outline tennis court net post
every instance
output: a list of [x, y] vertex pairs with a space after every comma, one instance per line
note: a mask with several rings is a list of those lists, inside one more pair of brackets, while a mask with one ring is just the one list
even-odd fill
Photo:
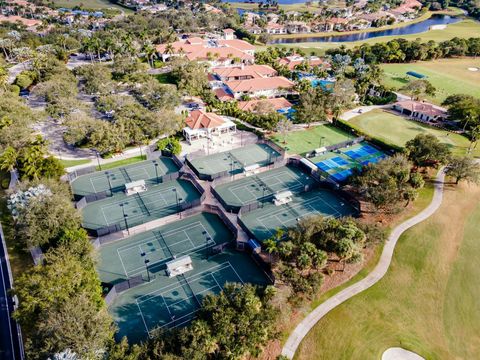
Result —
[[189, 290], [192, 294], [199, 307], [201, 307], [201, 302], [196, 295], [193, 290], [191, 286], [186, 278], [184, 274], [180, 274], [179, 276], [187, 286]]
[[147, 213], [148, 216], [152, 215], [151, 214], [139, 193], [135, 193], [137, 201], [137, 202], [145, 213]]

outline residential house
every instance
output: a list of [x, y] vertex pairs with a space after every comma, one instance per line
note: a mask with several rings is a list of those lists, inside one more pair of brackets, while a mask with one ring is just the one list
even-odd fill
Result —
[[343, 31], [347, 30], [347, 26], [349, 22], [349, 20], [345, 18], [342, 18], [334, 17], [327, 20], [325, 28], [326, 31]]
[[192, 61], [194, 60], [203, 62], [207, 62], [212, 66], [226, 66], [233, 65], [237, 63], [254, 64], [254, 59], [255, 47], [245, 41], [237, 39], [203, 39], [199, 37], [191, 37], [186, 39], [182, 39], [168, 44], [161, 44], [156, 47], [157, 52], [162, 61], [166, 61], [171, 57], [185, 57]]
[[265, 27], [265, 32], [269, 34], [275, 35], [276, 34], [287, 34], [288, 32], [287, 28], [285, 25], [277, 23], [271, 22], [269, 22]]
[[203, 110], [193, 110], [188, 116], [185, 121], [185, 126], [183, 129], [183, 134], [186, 140], [190, 143], [195, 140], [202, 138], [209, 138], [213, 135], [219, 135], [225, 133], [236, 133], [236, 125], [230, 120], [226, 118], [210, 112], [206, 112]]
[[30, 19], [19, 16], [8, 16], [0, 15], [0, 23], [4, 22], [21, 24], [25, 26], [26, 27], [28, 31], [36, 32], [37, 31], [37, 27], [42, 24], [42, 21], [34, 19]]
[[262, 99], [257, 99], [245, 101], [239, 101], [237, 104], [239, 109], [245, 111], [254, 112], [258, 104], [262, 102], [265, 102], [271, 105], [272, 109], [275, 111], [284, 113], [289, 111], [293, 105], [288, 100], [283, 97], [278, 98]]
[[392, 109], [412, 118], [422, 121], [429, 122], [445, 121], [447, 117], [447, 113], [446, 109], [424, 102], [409, 100], [400, 101], [393, 104]]
[[286, 66], [290, 71], [293, 71], [297, 65], [299, 65], [303, 63], [307, 63], [308, 65], [313, 67], [318, 66], [329, 68], [330, 64], [321, 59], [320, 57], [314, 56], [305, 57], [297, 55], [293, 55], [280, 59], [278, 64]]
[[301, 21], [290, 21], [292, 22], [287, 22], [286, 26], [287, 32], [292, 34], [307, 33], [311, 32], [311, 27], [306, 24], [305, 22]]
[[212, 69], [212, 74], [219, 80], [223, 81], [244, 80], [248, 79], [259, 78], [272, 77], [278, 75], [276, 70], [271, 67], [267, 65], [259, 65], [255, 64], [253, 65], [242, 66], [232, 67], [218, 67]]
[[253, 98], [264, 97], [278, 97], [287, 95], [293, 93], [294, 83], [286, 78], [281, 76], [273, 76], [275, 77], [257, 78], [242, 80], [225, 81], [225, 85], [230, 93], [234, 96], [235, 99], [240, 99], [244, 96], [255, 97]]

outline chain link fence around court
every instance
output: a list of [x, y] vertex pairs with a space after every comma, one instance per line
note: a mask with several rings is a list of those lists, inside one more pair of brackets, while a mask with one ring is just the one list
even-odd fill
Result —
[[138, 286], [143, 284], [146, 280], [143, 278], [143, 274], [140, 274], [127, 279], [127, 280], [123, 281], [112, 286], [112, 287], [106, 295], [104, 299], [107, 305], [107, 306], [111, 305], [120, 294], [130, 289]]

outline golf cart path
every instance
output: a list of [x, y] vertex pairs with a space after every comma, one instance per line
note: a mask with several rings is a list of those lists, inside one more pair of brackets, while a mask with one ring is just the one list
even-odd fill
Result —
[[292, 360], [300, 343], [317, 322], [333, 309], [347, 300], [369, 288], [383, 278], [387, 271], [391, 262], [396, 244], [401, 235], [408, 229], [425, 220], [435, 213], [442, 203], [445, 174], [442, 168], [436, 177], [434, 184], [434, 193], [433, 198], [428, 207], [415, 216], [398, 225], [390, 234], [385, 244], [379, 261], [374, 270], [361, 280], [354, 284], [344, 289], [321, 304], [316, 308], [299, 323], [289, 337], [282, 350], [282, 354]]

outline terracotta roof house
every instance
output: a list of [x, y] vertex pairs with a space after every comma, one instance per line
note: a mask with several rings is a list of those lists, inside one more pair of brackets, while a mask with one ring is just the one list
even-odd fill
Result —
[[258, 104], [261, 102], [267, 102], [272, 105], [272, 107], [275, 111], [286, 110], [294, 106], [288, 100], [283, 97], [278, 98], [264, 99], [260, 99], [245, 101], [238, 101], [238, 107], [240, 110], [253, 112]]
[[225, 133], [236, 132], [236, 125], [231, 121], [214, 113], [208, 112], [201, 110], [193, 110], [185, 120], [185, 126], [183, 129], [183, 134], [186, 140], [190, 143], [195, 140], [202, 138], [209, 137], [213, 135], [219, 135]]
[[277, 75], [277, 71], [271, 67], [267, 65], [258, 65], [255, 64], [251, 65], [231, 67], [217, 67], [212, 69], [212, 73], [219, 79], [222, 81], [243, 80], [257, 78], [271, 77]]
[[287, 66], [290, 71], [294, 70], [296, 66], [301, 64], [304, 62], [308, 63], [309, 65], [313, 67], [318, 66], [322, 66], [327, 68], [330, 67], [330, 63], [325, 62], [320, 58], [316, 56], [305, 57], [296, 55], [293, 55], [280, 59], [278, 64]]
[[427, 122], [444, 121], [447, 117], [447, 113], [446, 109], [441, 108], [428, 103], [418, 101], [408, 100], [400, 101], [393, 104], [392, 109], [410, 117], [418, 120]]
[[265, 27], [265, 29], [266, 33], [271, 34], [288, 34], [287, 27], [284, 25], [272, 22], [269, 22]]
[[223, 37], [223, 38], [227, 40], [231, 40], [235, 39], [235, 34], [234, 36], [235, 31], [232, 29], [228, 28], [223, 30], [222, 29]]
[[236, 99], [240, 99], [244, 94], [253, 97], [276, 97], [285, 95], [291, 93], [295, 84], [286, 78], [281, 76], [274, 76], [276, 77], [256, 78], [244, 80], [234, 80], [225, 82], [226, 86]]
[[169, 44], [161, 44], [156, 46], [157, 52], [164, 62], [171, 57], [178, 56], [184, 56], [191, 60], [207, 62], [212, 66], [224, 66], [231, 65], [239, 60], [242, 63], [249, 64], [254, 63], [254, 59], [255, 47], [245, 41], [237, 39], [203, 39], [199, 37], [191, 37], [193, 38], [182, 39]]
[[20, 23], [27, 27], [27, 30], [32, 31], [36, 31], [37, 26], [41, 25], [42, 21], [34, 19], [30, 19], [24, 18], [20, 16], [8, 16], [0, 15], [0, 23], [4, 22], [15, 23]]

